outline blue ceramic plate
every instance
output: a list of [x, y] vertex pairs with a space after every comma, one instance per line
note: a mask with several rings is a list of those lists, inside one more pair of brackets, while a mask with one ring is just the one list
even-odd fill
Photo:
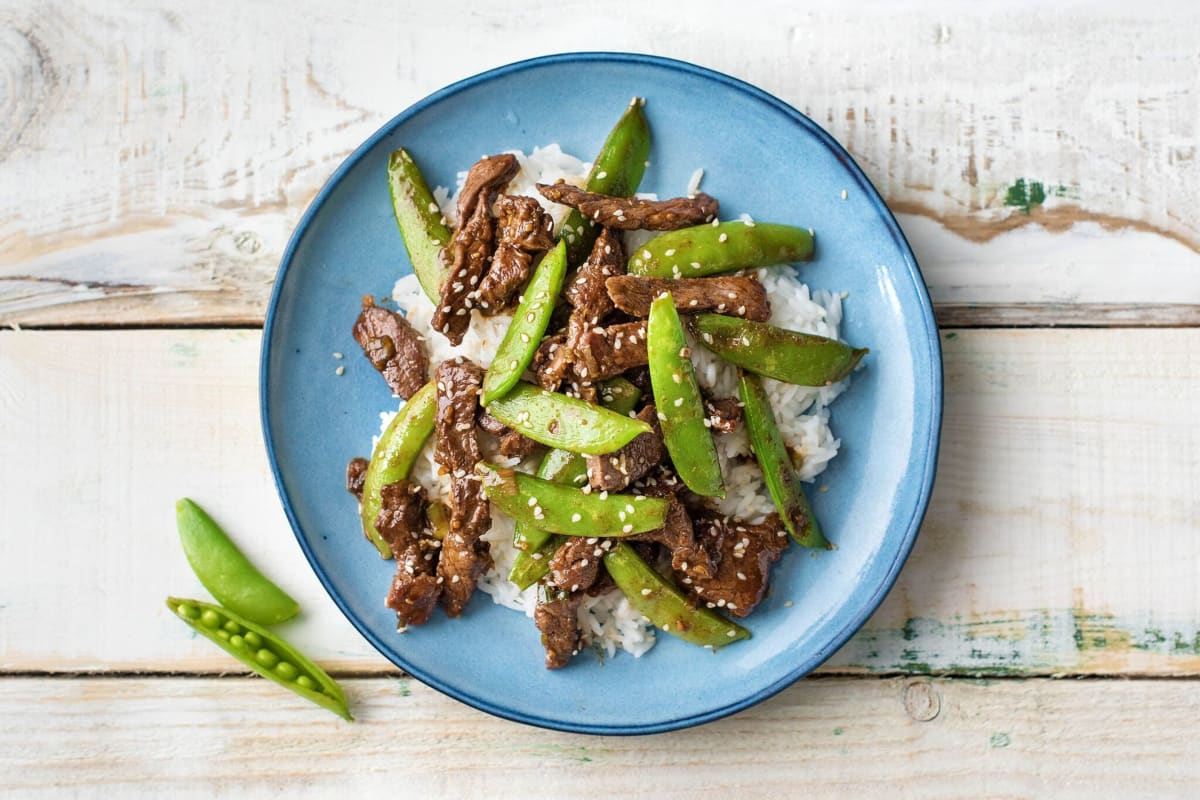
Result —
[[[499, 68], [443, 89], [404, 111], [357, 149], [334, 174], [302, 219], [284, 255], [266, 318], [261, 367], [262, 416], [268, 453], [287, 515], [315, 572], [349, 620], [387, 658], [425, 683], [459, 700], [501, 717], [555, 729], [613, 735], [667, 731], [723, 717], [769, 697], [821, 664], [858, 629], [887, 593], [913, 544], [932, 487], [941, 415], [941, 357], [929, 299], [911, 250], [884, 202], [846, 152], [811, 120], [772, 96], [730, 77], [685, 63], [646, 56], [586, 52], [540, 58]], [[818, 258], [801, 269], [810, 286], [848, 292], [843, 338], [872, 351], [831, 413], [843, 450], [821, 479], [829, 491], [813, 494], [815, 510], [838, 549], [815, 557], [793, 546], [775, 569], [771, 595], [746, 622], [754, 637], [713, 654], [660, 633], [657, 647], [638, 660], [624, 653], [604, 662], [586, 653], [558, 673], [544, 670], [538, 632], [531, 621], [477, 593], [462, 620], [437, 615], [429, 625], [400, 636], [383, 601], [394, 569], [361, 537], [353, 498], [343, 488], [344, 465], [354, 456], [367, 455], [382, 412], [396, 403], [350, 337], [362, 294], [388, 295], [396, 279], [410, 270], [391, 212], [384, 172], [388, 153], [402, 145], [416, 155], [431, 185], [454, 185], [455, 175], [483, 154], [556, 142], [567, 152], [591, 159], [632, 95], [644, 96], [655, 143], [642, 188], [668, 195], [681, 192], [695, 168], [705, 168], [704, 190], [720, 200], [723, 219], [748, 211], [754, 218], [811, 226], [818, 231]], [[346, 352], [346, 375], [335, 376], [332, 351]]]

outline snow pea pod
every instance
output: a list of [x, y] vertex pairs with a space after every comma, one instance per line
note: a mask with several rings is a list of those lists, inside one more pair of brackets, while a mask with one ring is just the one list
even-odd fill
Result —
[[489, 413], [509, 427], [544, 445], [577, 453], [600, 455], [616, 451], [640, 434], [652, 430], [647, 423], [557, 392], [551, 392], [526, 382], [519, 382], [504, 397], [489, 404], [486, 408]]
[[745, 422], [752, 449], [762, 470], [769, 494], [786, 528], [794, 541], [803, 547], [831, 549], [810, 506], [779, 430], [768, 398], [758, 377], [742, 372], [739, 379], [739, 396], [742, 403]]
[[329, 710], [348, 721], [353, 721], [343, 690], [324, 670], [278, 636], [226, 608], [196, 600], [167, 597], [167, 607], [194, 630], [212, 641], [256, 673]]
[[[651, 143], [650, 130], [643, 111], [644, 99], [635, 97], [609, 134], [593, 164], [585, 185], [587, 191], [618, 197], [630, 197], [636, 192], [645, 171]], [[582, 263], [590, 252], [599, 231], [595, 224], [585, 219], [578, 210], [572, 210], [560, 229], [560, 238], [566, 241], [568, 264], [575, 265]]]
[[747, 223], [740, 220], [695, 226], [665, 233], [653, 238], [637, 249], [628, 261], [628, 272], [633, 275], [662, 278], [700, 277], [748, 268], [811, 260], [813, 251], [813, 238], [807, 229], [772, 223]]
[[602, 558], [607, 571], [633, 608], [649, 619], [656, 627], [691, 643], [716, 649], [741, 639], [748, 639], [751, 635], [747, 629], [722, 617], [709, 609], [693, 607], [676, 587], [657, 573], [627, 544], [619, 542]]
[[649, 314], [646, 337], [651, 384], [662, 430], [663, 441], [679, 476], [693, 492], [705, 496], [724, 497], [724, 489], [720, 466], [711, 430], [704, 424], [707, 418], [681, 323], [670, 293], [664, 293], [652, 302]]
[[184, 552], [194, 572], [206, 589], [222, 604], [252, 621], [263, 624], [276, 624], [296, 616], [300, 610], [297, 601], [261, 573], [211, 517], [191, 499], [183, 498], [176, 502], [177, 527]]
[[515, 520], [554, 533], [591, 537], [621, 537], [655, 530], [664, 524], [669, 503], [661, 498], [584, 491], [481, 462], [476, 467], [489, 500]]
[[526, 288], [521, 301], [499, 346], [482, 383], [482, 402], [485, 406], [502, 397], [515, 386], [532, 361], [548, 325], [562, 287], [567, 268], [565, 243], [560, 241], [540, 262]]
[[393, 557], [390, 548], [376, 528], [375, 521], [382, 505], [381, 490], [383, 486], [406, 478], [412, 466], [433, 430], [437, 404], [436, 387], [431, 380], [415, 393], [403, 406], [384, 431], [375, 447], [364, 478], [360, 513], [364, 534], [377, 548], [382, 558], [387, 559]]
[[442, 255], [442, 248], [448, 244], [452, 235], [417, 165], [407, 151], [400, 149], [390, 153], [387, 170], [389, 189], [395, 218], [413, 269], [425, 293], [435, 304], [439, 302], [440, 288], [450, 269]]
[[[564, 538], [519, 521], [514, 528], [514, 545], [520, 549], [508, 578], [522, 590], [541, 579], [549, 571], [549, 559], [563, 542]], [[586, 458], [567, 451], [554, 449], [547, 452], [539, 466], [535, 477], [565, 485], [578, 487], [587, 483]], [[600, 385], [599, 396], [602, 405], [618, 413], [627, 414], [635, 408], [641, 395], [640, 390], [630, 382], [618, 376]]]
[[694, 329], [704, 346], [727, 361], [754, 373], [788, 383], [806, 386], [821, 386], [831, 384], [845, 378], [869, 350], [852, 347], [834, 339], [788, 330], [771, 325], [723, 315], [700, 314], [693, 321]]

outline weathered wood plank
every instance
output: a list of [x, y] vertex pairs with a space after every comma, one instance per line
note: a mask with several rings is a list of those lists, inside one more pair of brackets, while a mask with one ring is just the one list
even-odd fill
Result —
[[[899, 215], [939, 303], [954, 305], [957, 322], [971, 306], [1044, 304], [1038, 321], [1050, 321], [1069, 304], [1119, 305], [1123, 323], [1162, 324], [1155, 304], [1184, 304], [1189, 325], [1200, 307], [1200, 219], [1186, 211], [1200, 204], [1196, 142], [1200, 132], [1200, 76], [1194, 64], [1199, 7], [1183, 1], [1140, 10], [1132, 20], [1124, 3], [1055, 10], [1043, 4], [876, 6], [855, 13], [829, 2], [806, 7], [768, 0], [733, 18], [718, 0], [672, 3], [561, 4], [542, 0], [481, 8], [464, 0], [426, 6], [360, 2], [332, 12], [325, 3], [214, 3], [191, 7], [155, 0], [137, 4], [71, 1], [48, 8], [38, 4], [0, 8], [0, 119], [0, 321], [47, 325], [193, 322], [249, 324], [260, 321], [270, 282], [289, 232], [313, 194], [339, 161], [385, 120], [423, 95], [453, 80], [502, 63], [552, 51], [597, 48], [596, 30], [605, 30], [604, 48], [660, 53], [706, 64], [758, 84], [807, 112], [850, 149]], [[447, 58], [446, 20], [455, 20], [453, 58]]]
[[[975, 331], [945, 332], [946, 401], [942, 456], [933, 502], [915, 551], [891, 595], [865, 628], [824, 668], [828, 671], [1043, 674], [1200, 674], [1200, 499], [1194, 489], [1200, 484], [1200, 329]], [[7, 487], [0, 578], [0, 671], [105, 670], [223, 671], [230, 663], [207, 643], [184, 636], [160, 604], [167, 593], [203, 593], [178, 549], [171, 501], [188, 493], [211, 508], [258, 561], [303, 603], [305, 614], [286, 634], [336, 670], [373, 671], [388, 668], [330, 604], [295, 544], [271, 484], [259, 431], [255, 378], [259, 336], [253, 331], [0, 332], [0, 485]]]
[[411, 797], [508, 797], [593, 795], [666, 798], [794, 796], [800, 786], [810, 796], [966, 797], [1186, 797], [1200, 778], [1200, 720], [1184, 710], [1194, 707], [1195, 683], [1175, 681], [1004, 681], [823, 679], [802, 682], [754, 709], [701, 728], [649, 737], [595, 737], [547, 732], [491, 718], [405, 679], [357, 679], [344, 682], [359, 720], [351, 726], [259, 679], [14, 679], [0, 680], [0, 764], [5, 793], [21, 798], [103, 793], [127, 797], [272, 796], [301, 790], [307, 795], [385, 795], [400, 786]]

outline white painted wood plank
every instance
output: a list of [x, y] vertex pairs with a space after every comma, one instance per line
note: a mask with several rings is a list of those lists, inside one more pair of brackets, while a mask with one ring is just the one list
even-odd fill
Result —
[[[1200, 329], [1114, 330], [953, 331], [945, 333], [946, 405], [940, 472], [927, 522], [897, 586], [873, 619], [824, 669], [840, 671], [1047, 674], [1200, 674], [1200, 499], [1194, 489], [1200, 484]], [[5, 511], [0, 529], [0, 671], [147, 670], [218, 672], [230, 668], [224, 654], [182, 632], [161, 604], [167, 593], [204, 595], [176, 544], [172, 502], [187, 493], [211, 509], [258, 563], [301, 601], [306, 613], [284, 633], [320, 660], [338, 670], [371, 671], [390, 668], [356, 634], [323, 593], [289, 531], [269, 476], [259, 430], [255, 381], [259, 337], [256, 331], [0, 332], [0, 483]]]
[[1049, 322], [1062, 303], [1119, 304], [1138, 321], [1157, 321], [1151, 304], [1183, 304], [1192, 323], [1200, 316], [1200, 194], [1200, 73], [1194, 67], [1199, 8], [1193, 3], [1140, 4], [1134, 19], [1126, 4], [1112, 2], [1058, 9], [1026, 1], [1001, 7], [937, 2], [847, 10], [838, 2], [802, 4], [771, 0], [745, 5], [734, 18], [719, 1], [564, 3], [546, 0], [479, 6], [464, 0], [429, 5], [359, 2], [346, 4], [218, 2], [189, 6], [158, 0], [130, 3], [70, 1], [48, 8], [33, 2], [0, 10], [0, 112], [6, 120], [0, 142], [0, 321], [32, 325], [258, 321], [287, 235], [311, 197], [341, 159], [388, 118], [437, 87], [493, 66], [547, 52], [603, 48], [664, 54], [705, 64], [757, 84], [808, 113], [851, 150], [897, 212], [927, 274], [935, 300], [964, 314], [978, 305], [1047, 304], [1024, 319]]
[[274, 797], [299, 791], [308, 796], [511, 797], [545, 796], [691, 798], [838, 796], [949, 798], [965, 797], [1166, 798], [1190, 796], [1200, 775], [1200, 723], [1193, 712], [1195, 683], [1175, 681], [1004, 681], [826, 679], [802, 682], [752, 710], [700, 728], [657, 736], [625, 738], [557, 734], [497, 720], [405, 680], [378, 678], [345, 681], [359, 721], [347, 724], [259, 679], [157, 679], [7, 679], [0, 682], [0, 793], [14, 797], [117, 795], [124, 797]]

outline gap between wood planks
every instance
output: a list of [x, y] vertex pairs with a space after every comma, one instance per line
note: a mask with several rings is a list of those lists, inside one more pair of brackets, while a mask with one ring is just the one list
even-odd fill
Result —
[[[1200, 327], [1200, 304], [991, 304], [984, 306], [948, 304], [935, 306], [935, 318], [940, 329], [1026, 329], [1041, 328], [1074, 329], [1102, 328], [1110, 329], [1173, 328]], [[132, 323], [80, 323], [9, 325], [0, 330], [29, 331], [73, 330], [78, 331], [134, 330], [263, 330], [263, 319], [256, 317], [242, 317], [201, 322], [178, 321], [163, 319]]]

